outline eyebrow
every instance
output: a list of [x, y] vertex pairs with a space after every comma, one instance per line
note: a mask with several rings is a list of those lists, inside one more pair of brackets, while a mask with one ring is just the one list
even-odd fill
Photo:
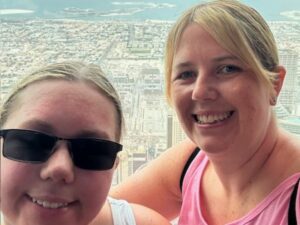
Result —
[[83, 130], [81, 131], [75, 135], [75, 137], [88, 138], [94, 138], [105, 139], [109, 140], [111, 139], [108, 134], [102, 131], [97, 130], [91, 131], [93, 130]]
[[[239, 61], [239, 58], [235, 56], [231, 55], [223, 55], [225, 56], [220, 56], [212, 59], [213, 62], [220, 62], [224, 61], [229, 60]], [[189, 61], [187, 61], [179, 63], [172, 68], [174, 69], [180, 69], [190, 67], [194, 65], [193, 63]]]
[[[55, 133], [55, 128], [50, 124], [44, 121], [36, 119], [32, 119], [34, 120], [29, 120], [23, 123], [22, 126], [23, 128], [28, 129], [32, 129], [54, 135], [56, 132]], [[101, 138], [110, 140], [110, 137], [106, 132], [98, 130], [84, 130], [84, 129], [73, 135], [73, 138], [79, 137], [84, 138], [97, 138], [101, 139]]]
[[189, 61], [185, 61], [187, 62], [182, 62], [177, 64], [172, 68], [175, 69], [180, 69], [189, 67], [194, 66], [192, 65], [194, 64]]
[[213, 61], [220, 62], [220, 61], [231, 60], [236, 60], [234, 61], [239, 60], [241, 60], [237, 57], [232, 55], [224, 55], [226, 56], [222, 56], [214, 58]]
[[22, 124], [22, 128], [30, 129], [34, 129], [45, 132], [50, 133], [54, 133], [54, 128], [49, 124], [48, 123], [41, 120], [36, 119], [32, 119], [27, 121]]

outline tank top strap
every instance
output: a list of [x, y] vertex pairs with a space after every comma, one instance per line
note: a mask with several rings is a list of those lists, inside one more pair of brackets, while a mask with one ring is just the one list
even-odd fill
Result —
[[299, 178], [293, 190], [290, 200], [288, 215], [288, 225], [297, 225], [296, 212], [296, 200], [300, 178]]
[[136, 225], [136, 223], [134, 215], [132, 208], [128, 202], [124, 200], [119, 200], [108, 197], [108, 201], [111, 207], [111, 210], [113, 218], [114, 225]]

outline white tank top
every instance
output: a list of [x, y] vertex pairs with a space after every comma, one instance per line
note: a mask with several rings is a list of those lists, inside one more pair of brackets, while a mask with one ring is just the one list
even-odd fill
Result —
[[110, 197], [108, 197], [108, 201], [111, 207], [112, 214], [114, 225], [136, 225], [135, 219], [132, 208], [131, 207], [127, 201], [123, 200], [117, 200]]

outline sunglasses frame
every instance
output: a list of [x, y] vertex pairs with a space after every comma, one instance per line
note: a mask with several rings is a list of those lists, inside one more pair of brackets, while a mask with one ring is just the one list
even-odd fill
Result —
[[[58, 141], [66, 141], [68, 145], [68, 150], [74, 164], [76, 166], [82, 169], [91, 170], [108, 170], [112, 168], [114, 164], [117, 157], [117, 153], [122, 150], [123, 146], [116, 142], [108, 140], [97, 138], [91, 138], [87, 137], [81, 138], [63, 138], [52, 135], [38, 131], [25, 129], [2, 129], [0, 132], [0, 137], [3, 137], [2, 153], [4, 157], [9, 159], [15, 161], [34, 164], [46, 162], [56, 150], [56, 145]], [[30, 160], [14, 157], [13, 158], [12, 153], [8, 153], [9, 149], [6, 149], [6, 138], [9, 134], [13, 134], [13, 136], [24, 135], [31, 135], [32, 139], [39, 137], [38, 136], [48, 139], [48, 144], [51, 143], [53, 144], [49, 151], [43, 151], [47, 154], [42, 159]], [[103, 143], [109, 146], [109, 144], [111, 149], [107, 150], [106, 148], [105, 152], [99, 150], [103, 154], [97, 154], [98, 158], [94, 157], [96, 155], [88, 155], [81, 152], [79, 154], [74, 146], [79, 142], [86, 142], [91, 145], [92, 144]], [[97, 159], [101, 161], [101, 157], [105, 157], [106, 154], [111, 158], [109, 165], [103, 166], [97, 164]], [[87, 161], [90, 160], [90, 164], [83, 161], [84, 156]], [[89, 153], [87, 148], [85, 153]], [[92, 152], [95, 152], [94, 148]], [[30, 157], [32, 158], [32, 154]]]

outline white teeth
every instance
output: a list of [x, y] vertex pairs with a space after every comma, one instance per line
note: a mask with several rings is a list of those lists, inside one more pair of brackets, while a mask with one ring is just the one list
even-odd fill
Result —
[[69, 204], [67, 203], [58, 203], [45, 201], [33, 198], [32, 197], [32, 202], [37, 204], [45, 208], [57, 209], [58, 208], [65, 207]]
[[209, 124], [221, 121], [229, 117], [232, 114], [229, 112], [225, 112], [221, 114], [207, 115], [197, 115], [195, 116], [197, 121], [197, 123], [204, 124]]

